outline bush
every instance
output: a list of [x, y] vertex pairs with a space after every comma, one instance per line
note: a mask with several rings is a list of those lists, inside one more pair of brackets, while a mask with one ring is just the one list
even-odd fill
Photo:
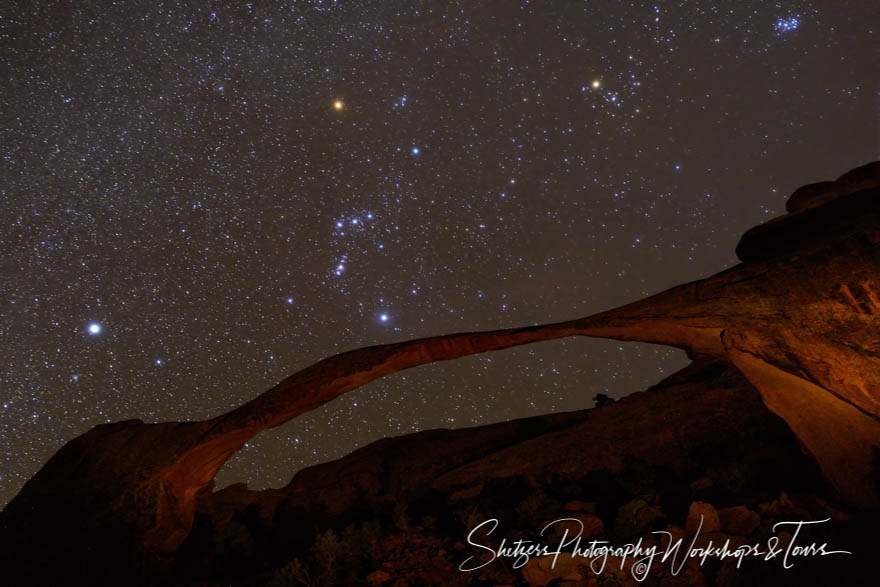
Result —
[[528, 532], [542, 529], [547, 522], [552, 521], [562, 506], [559, 502], [551, 498], [542, 489], [538, 489], [517, 505], [515, 510], [517, 518], [517, 522], [521, 530]]
[[278, 569], [274, 573], [268, 583], [269, 587], [282, 587], [299, 586], [312, 587], [318, 584], [313, 582], [302, 562], [297, 558]]
[[408, 531], [410, 526], [409, 519], [407, 513], [407, 507], [406, 503], [402, 501], [395, 502], [395, 504], [393, 509], [392, 518], [394, 524], [397, 529], [403, 532]]

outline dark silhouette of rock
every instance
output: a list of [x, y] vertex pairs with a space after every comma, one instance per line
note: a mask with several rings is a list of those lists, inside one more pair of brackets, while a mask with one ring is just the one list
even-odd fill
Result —
[[[278, 502], [311, 504], [319, 498], [329, 511], [344, 511], [359, 492], [372, 498], [426, 485], [444, 491], [517, 474], [546, 479], [549, 471], [568, 473], [629, 468], [624, 455], [683, 469], [700, 457], [692, 443], [711, 443], [712, 438], [743, 440], [735, 429], [719, 433], [725, 423], [749, 431], [749, 422], [762, 420], [760, 405], [743, 412], [746, 402], [725, 398], [712, 405], [700, 405], [693, 386], [673, 407], [654, 394], [584, 413], [562, 414], [466, 431], [424, 433], [433, 456], [411, 457], [392, 440], [354, 453], [364, 466], [350, 460], [302, 471], [284, 491], [253, 498], [241, 488], [211, 495], [214, 475], [250, 438], [382, 376], [419, 365], [556, 338], [579, 335], [658, 343], [682, 348], [701, 363], [728, 364], [722, 383], [735, 381], [742, 397], [755, 388], [766, 406], [784, 420], [808, 455], [816, 462], [834, 497], [853, 512], [880, 510], [877, 456], [880, 444], [880, 174], [880, 164], [874, 163], [797, 193], [789, 207], [792, 213], [747, 231], [737, 249], [742, 264], [712, 276], [600, 314], [559, 323], [478, 333], [462, 333], [354, 350], [324, 360], [297, 373], [243, 406], [207, 421], [148, 424], [134, 420], [95, 427], [61, 448], [0, 513], [0, 554], [13, 582], [76, 575], [96, 582], [163, 575], [173, 564], [173, 555], [190, 534], [197, 506], [229, 511], [247, 499], [270, 511]], [[547, 444], [573, 436], [579, 440], [557, 453]], [[694, 420], [710, 416], [720, 419], [711, 430]], [[690, 425], [695, 436], [680, 437]]]
[[685, 526], [685, 531], [686, 535], [692, 535], [698, 532], [705, 533], [720, 532], [721, 526], [718, 513], [712, 504], [696, 501], [691, 504]]
[[756, 530], [760, 523], [760, 516], [756, 513], [743, 506], [735, 506], [733, 507], [723, 508], [717, 511], [720, 523], [721, 531], [735, 535], [747, 536]]
[[778, 445], [783, 452], [792, 438], [783, 422], [763, 408], [759, 395], [736, 370], [722, 363], [706, 364], [699, 363], [673, 375], [648, 392], [632, 394], [605, 408], [534, 417], [474, 428], [424, 431], [398, 438], [382, 439], [333, 462], [314, 466], [299, 472], [282, 492], [286, 507], [323, 510], [334, 516], [360, 503], [381, 498], [397, 499], [419, 488], [430, 488], [452, 495], [472, 487], [483, 487], [492, 480], [524, 475], [539, 484], [550, 482], [555, 475], [582, 476], [599, 471], [618, 473], [628, 469], [635, 458], [651, 467], [662, 466], [681, 472], [711, 457], [711, 453], [735, 454], [739, 462], [756, 463], [765, 457], [766, 449], [753, 445], [763, 442]]
[[624, 504], [619, 510], [615, 522], [615, 535], [616, 543], [624, 543], [641, 535], [650, 533], [665, 516], [661, 509], [648, 503], [641, 499], [635, 499]]
[[834, 181], [826, 181], [807, 185], [797, 189], [789, 198], [786, 204], [786, 210], [791, 213], [822, 205], [834, 199], [851, 194], [864, 189], [876, 188], [880, 183], [880, 162], [873, 162], [861, 167], [851, 170]]

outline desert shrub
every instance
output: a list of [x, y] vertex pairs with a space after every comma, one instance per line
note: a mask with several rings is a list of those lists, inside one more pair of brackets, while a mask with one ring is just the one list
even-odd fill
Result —
[[552, 520], [558, 514], [562, 507], [561, 503], [550, 497], [541, 489], [536, 489], [532, 494], [518, 504], [515, 509], [517, 526], [522, 530], [528, 532], [534, 530], [540, 530], [547, 522]]
[[381, 539], [382, 535], [382, 530], [381, 523], [377, 520], [368, 520], [361, 525], [361, 537], [362, 547], [365, 552], [368, 552], [375, 547]]
[[407, 514], [407, 504], [401, 500], [395, 503], [392, 513], [392, 520], [396, 528], [404, 533], [409, 530], [410, 524], [409, 516]]
[[318, 585], [311, 578], [306, 567], [301, 560], [297, 558], [276, 570], [273, 574], [268, 582], [269, 587], [313, 587]]
[[319, 533], [311, 550], [314, 566], [315, 573], [319, 578], [323, 579], [325, 584], [333, 584], [335, 580], [336, 568], [338, 563], [342, 562], [344, 555], [343, 546], [336, 533], [331, 528], [321, 533]]
[[359, 525], [352, 523], [345, 527], [340, 533], [330, 528], [318, 533], [313, 544], [305, 555], [286, 563], [275, 571], [270, 582], [271, 585], [357, 585], [367, 573], [372, 563], [371, 553], [382, 537], [382, 526], [378, 520], [372, 520]]
[[457, 510], [456, 515], [463, 525], [465, 534], [469, 533], [474, 527], [487, 520], [491, 516], [487, 516], [473, 503], [469, 503], [464, 507]]

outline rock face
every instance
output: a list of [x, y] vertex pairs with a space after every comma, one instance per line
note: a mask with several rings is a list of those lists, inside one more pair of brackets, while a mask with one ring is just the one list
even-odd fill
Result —
[[474, 428], [454, 430], [433, 430], [375, 442], [337, 461], [319, 465], [300, 471], [275, 499], [289, 508], [321, 509], [333, 517], [361, 503], [384, 499], [395, 499], [421, 489], [434, 490], [453, 497], [475, 495], [494, 480], [522, 476], [544, 485], [557, 476], [582, 477], [598, 471], [617, 474], [630, 470], [637, 459], [645, 468], [663, 467], [681, 474], [721, 453], [745, 465], [757, 466], [771, 454], [781, 454], [765, 447], [776, 445], [790, 456], [799, 454], [796, 443], [782, 421], [762, 407], [759, 394], [736, 370], [723, 363], [695, 364], [672, 376], [647, 392], [633, 394], [605, 408], [542, 416]]
[[786, 210], [791, 213], [798, 212], [806, 209], [820, 206], [834, 199], [852, 194], [862, 190], [878, 187], [878, 176], [880, 176], [880, 162], [874, 162], [855, 169], [843, 175], [835, 181], [827, 181], [806, 185], [796, 190], [789, 198], [786, 204]]
[[[815, 461], [836, 500], [854, 511], [880, 511], [878, 460], [880, 434], [880, 163], [872, 163], [831, 182], [810, 185], [793, 194], [786, 215], [748, 231], [736, 250], [743, 263], [721, 273], [597, 315], [554, 324], [478, 333], [463, 333], [361, 349], [331, 357], [297, 373], [241, 407], [208, 421], [150, 424], [134, 420], [96, 427], [68, 443], [32, 478], [0, 514], [0, 557], [12, 580], [31, 582], [55, 572], [69, 578], [70, 568], [95, 582], [164, 575], [174, 564], [174, 554], [191, 534], [197, 506], [223, 510], [222, 494], [211, 495], [215, 473], [249, 439], [381, 376], [422, 364], [568, 336], [581, 335], [666, 344], [685, 349], [701, 365], [716, 364], [744, 397], [756, 389], [767, 408], [783, 419], [807, 454]], [[671, 408], [661, 400], [648, 400], [632, 414], [625, 400], [592, 412], [555, 415], [466, 431], [432, 431], [419, 438], [434, 448], [433, 457], [407, 461], [406, 451], [392, 441], [370, 446], [337, 463], [302, 471], [285, 491], [254, 498], [270, 511], [276, 503], [309, 504], [324, 498], [327, 510], [344, 509], [359, 495], [374, 499], [429, 485], [438, 491], [471, 487], [474, 492], [487, 480], [516, 474], [540, 480], [550, 473], [627, 468], [623, 455], [683, 469], [700, 459], [699, 450], [678, 432], [691, 426], [699, 443], [711, 441], [714, 433], [693, 421], [710, 414], [740, 430], [752, 430], [750, 422], [761, 421], [762, 407], [726, 398], [717, 402], [727, 413], [723, 416], [701, 404], [692, 388], [680, 406]], [[548, 451], [548, 434], [565, 440], [565, 451]], [[745, 441], [729, 425], [724, 438]]]

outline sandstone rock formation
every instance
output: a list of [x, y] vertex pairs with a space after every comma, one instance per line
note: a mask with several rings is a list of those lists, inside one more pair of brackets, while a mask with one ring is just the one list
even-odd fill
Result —
[[[295, 374], [239, 408], [207, 421], [148, 424], [135, 420], [99, 426], [68, 443], [52, 457], [0, 514], [0, 558], [23, 580], [48, 571], [34, 552], [41, 552], [45, 560], [65, 561], [92, 578], [160, 573], [191, 530], [198, 501], [210, 495], [215, 474], [229, 458], [257, 433], [284, 423], [376, 378], [418, 365], [545, 340], [578, 335], [667, 344], [685, 349], [694, 360], [732, 365], [759, 393], [765, 405], [784, 420], [842, 503], [858, 512], [880, 510], [878, 467], [880, 431], [880, 164], [874, 163], [847, 173], [838, 180], [798, 189], [789, 206], [789, 214], [748, 231], [736, 249], [743, 263], [709, 278], [683, 285], [643, 300], [593, 316], [552, 324], [479, 333], [462, 333], [355, 350], [331, 357]], [[523, 451], [542, 427], [571, 429], [581, 415], [560, 415], [546, 419], [531, 432], [505, 426], [468, 432], [479, 436], [482, 455], [470, 453], [459, 468], [443, 462], [444, 471], [431, 470], [431, 462], [421, 462], [397, 481], [401, 484], [440, 483], [469, 474], [475, 483], [488, 472], [528, 466], [529, 460], [509, 460], [502, 446], [515, 440]], [[673, 461], [687, 445], [673, 431], [646, 420], [653, 442], [666, 445], [663, 455]], [[646, 429], [626, 437], [626, 422], [610, 428], [620, 442], [638, 444]], [[303, 474], [316, 478], [298, 491], [296, 478], [290, 491], [310, 492], [320, 483], [320, 468]], [[553, 466], [571, 467], [570, 455], [562, 455]], [[372, 484], [369, 472], [348, 482]], [[586, 432], [582, 442], [605, 443]], [[618, 404], [603, 409], [626, 413]], [[444, 433], [435, 432], [442, 447]]]

